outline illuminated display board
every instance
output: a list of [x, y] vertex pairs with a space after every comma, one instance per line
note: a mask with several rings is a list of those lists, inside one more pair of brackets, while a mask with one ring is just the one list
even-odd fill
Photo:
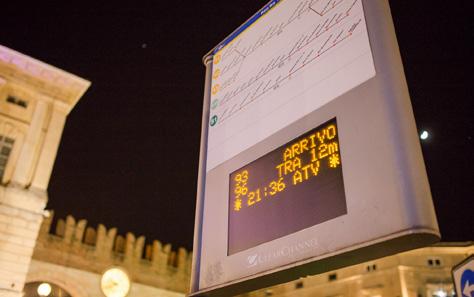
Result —
[[342, 168], [336, 121], [335, 118], [278, 148], [260, 158], [232, 173], [229, 178], [229, 223], [228, 254], [231, 255], [238, 252], [334, 218], [347, 213], [342, 173]]

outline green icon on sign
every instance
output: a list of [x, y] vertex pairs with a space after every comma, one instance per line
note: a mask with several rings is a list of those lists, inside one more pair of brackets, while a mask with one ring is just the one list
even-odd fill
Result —
[[213, 101], [211, 105], [211, 108], [214, 109], [218, 106], [218, 102], [219, 103], [217, 99]]
[[212, 115], [210, 122], [210, 126], [214, 126], [217, 122], [218, 118], [215, 114], [213, 117]]

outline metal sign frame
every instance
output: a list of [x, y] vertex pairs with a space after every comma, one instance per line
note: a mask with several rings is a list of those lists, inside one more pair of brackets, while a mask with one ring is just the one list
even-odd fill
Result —
[[[385, 116], [384, 123], [390, 135], [385, 138], [399, 141], [390, 153], [394, 155], [392, 163], [398, 161], [394, 181], [401, 183], [397, 189], [401, 202], [405, 207], [406, 217], [397, 229], [365, 241], [356, 242], [333, 251], [288, 263], [205, 288], [200, 287], [201, 274], [203, 249], [203, 232], [206, 228], [204, 219], [206, 196], [206, 190], [207, 172], [206, 168], [208, 131], [209, 125], [213, 55], [218, 47], [210, 51], [203, 59], [206, 69], [202, 122], [199, 169], [197, 193], [191, 290], [190, 296], [229, 296], [290, 281], [305, 276], [321, 273], [404, 251], [421, 247], [437, 242], [440, 237], [417, 133], [402, 64], [388, 2], [387, 0], [378, 1], [362, 0], [366, 16], [366, 22], [376, 70], [376, 77], [337, 98], [334, 103], [323, 106], [317, 114], [308, 116], [304, 121], [315, 123], [324, 121], [320, 114], [329, 115], [334, 108], [353, 108], [344, 104], [355, 97], [365, 96], [365, 102], [376, 106], [383, 115], [372, 116], [375, 120]], [[240, 27], [228, 37], [234, 36], [243, 27]], [[382, 96], [380, 105], [378, 102], [376, 96]]]

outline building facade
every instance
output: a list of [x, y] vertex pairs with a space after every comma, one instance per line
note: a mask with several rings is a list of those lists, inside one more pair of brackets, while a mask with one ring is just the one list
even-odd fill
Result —
[[47, 189], [66, 118], [69, 113], [90, 85], [88, 81], [0, 45], [0, 297], [17, 297], [22, 296], [23, 287], [47, 200]]
[[300, 279], [296, 281], [243, 295], [249, 297], [266, 296], [291, 297], [289, 296], [310, 297], [455, 297], [451, 273], [451, 268], [474, 253], [474, 246], [472, 241], [462, 243], [441, 243], [428, 247], [405, 252], [333, 271]]
[[[40, 230], [29, 271], [27, 276], [25, 290], [25, 297], [37, 297], [38, 288], [41, 284], [46, 283], [55, 288], [60, 294], [52, 292], [50, 296], [99, 297], [105, 296], [102, 283], [104, 274], [111, 269], [118, 268], [126, 273], [131, 283], [127, 297], [173, 297], [184, 296], [189, 288], [192, 254], [182, 247], [172, 251], [171, 244], [163, 244], [156, 239], [147, 245], [144, 236], [136, 237], [133, 233], [128, 233], [124, 236], [118, 235], [116, 227], [107, 229], [103, 224], [95, 228], [87, 225], [87, 220], [77, 220], [70, 216], [65, 219], [59, 219], [53, 224], [53, 212], [44, 220]], [[51, 230], [52, 225], [56, 226]]]

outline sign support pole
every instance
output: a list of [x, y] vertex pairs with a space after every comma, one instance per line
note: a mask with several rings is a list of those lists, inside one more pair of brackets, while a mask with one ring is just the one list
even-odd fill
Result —
[[190, 291], [195, 292], [199, 290], [199, 283], [201, 248], [201, 239], [203, 215], [206, 169], [207, 149], [208, 125], [210, 110], [211, 84], [212, 66], [213, 56], [211, 55], [205, 57], [204, 62], [206, 68], [202, 116], [200, 149], [199, 164], [197, 191], [196, 196], [197, 194], [195, 213], [194, 237], [193, 246], [193, 257], [191, 277], [191, 286]]

